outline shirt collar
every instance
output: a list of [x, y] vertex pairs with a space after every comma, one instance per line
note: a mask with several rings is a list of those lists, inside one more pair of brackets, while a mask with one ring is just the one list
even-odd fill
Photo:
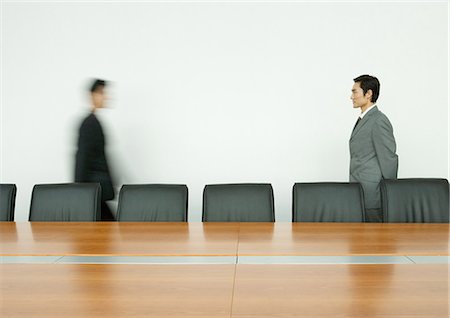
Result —
[[361, 113], [359, 117], [362, 119], [372, 108], [376, 107], [376, 104], [374, 104], [371, 106], [362, 113]]

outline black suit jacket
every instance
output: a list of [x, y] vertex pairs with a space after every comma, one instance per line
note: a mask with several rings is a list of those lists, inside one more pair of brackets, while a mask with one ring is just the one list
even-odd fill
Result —
[[94, 114], [92, 113], [84, 119], [79, 130], [78, 147], [76, 155], [75, 176], [75, 182], [98, 182], [101, 184], [102, 192], [102, 201], [110, 200], [114, 198], [114, 192], [112, 180], [106, 158], [105, 153], [105, 137], [100, 123]]

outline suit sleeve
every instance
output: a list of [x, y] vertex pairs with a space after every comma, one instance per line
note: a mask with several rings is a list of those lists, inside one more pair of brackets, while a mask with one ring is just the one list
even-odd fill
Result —
[[394, 138], [392, 125], [386, 117], [380, 117], [376, 122], [373, 128], [372, 134], [372, 138], [375, 150], [382, 175], [383, 179], [397, 179], [398, 163], [398, 157], [396, 153], [396, 143]]
[[75, 182], [88, 182], [89, 164], [89, 156], [92, 152], [93, 145], [92, 131], [91, 133], [92, 128], [86, 122], [81, 125], [79, 132], [78, 147], [76, 155], [75, 174]]

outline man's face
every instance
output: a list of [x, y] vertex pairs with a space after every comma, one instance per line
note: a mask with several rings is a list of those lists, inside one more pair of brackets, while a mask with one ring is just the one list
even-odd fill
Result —
[[371, 101], [372, 92], [373, 91], [369, 90], [364, 94], [359, 82], [355, 82], [352, 88], [352, 90], [351, 99], [353, 103], [353, 108], [359, 108], [366, 105]]
[[92, 99], [93, 105], [97, 108], [101, 108], [105, 107], [106, 102], [107, 98], [105, 91], [103, 87], [100, 87], [102, 88], [98, 88], [95, 92], [92, 92]]

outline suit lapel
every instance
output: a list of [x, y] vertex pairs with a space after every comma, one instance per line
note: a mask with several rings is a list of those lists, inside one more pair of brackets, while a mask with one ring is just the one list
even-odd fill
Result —
[[361, 120], [353, 131], [351, 135], [351, 136], [350, 140], [354, 139], [353, 138], [362, 128], [370, 119], [378, 110], [377, 106], [376, 106], [370, 110]]

